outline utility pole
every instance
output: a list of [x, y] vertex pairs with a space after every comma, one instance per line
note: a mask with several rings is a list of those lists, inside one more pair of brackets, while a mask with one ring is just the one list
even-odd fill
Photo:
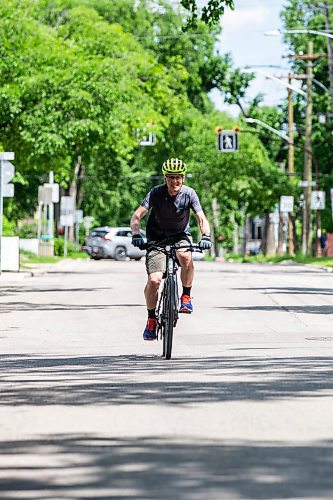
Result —
[[287, 57], [294, 59], [303, 59], [307, 61], [307, 70], [306, 75], [307, 87], [306, 110], [305, 138], [304, 153], [304, 194], [303, 209], [302, 232], [302, 254], [305, 255], [311, 254], [312, 248], [311, 219], [311, 193], [312, 171], [312, 161], [313, 157], [311, 141], [312, 125], [312, 115], [313, 107], [312, 92], [313, 70], [313, 60], [317, 59], [321, 57], [326, 57], [326, 54], [313, 54], [313, 42], [308, 40], [308, 53], [300, 55], [290, 55]]
[[312, 123], [312, 112], [313, 108], [312, 95], [313, 61], [313, 42], [308, 40], [307, 69], [307, 94], [306, 115], [305, 138], [304, 163], [304, 181], [307, 182], [304, 188], [303, 218], [302, 225], [302, 255], [309, 255], [311, 252], [311, 186], [310, 184], [312, 180], [312, 147], [311, 143]]
[[[52, 197], [52, 201], [49, 205], [49, 209], [48, 228], [48, 234], [51, 241], [52, 242], [53, 242], [54, 236], [54, 210], [53, 195]], [[49, 184], [50, 184], [52, 188], [52, 192], [53, 192], [54, 176], [54, 172], [50, 170], [49, 175]]]
[[[288, 160], [288, 172], [290, 177], [294, 177], [294, 115], [293, 108], [292, 89], [288, 86], [288, 133], [289, 137]], [[289, 211], [288, 222], [288, 238], [289, 244], [288, 251], [289, 255], [295, 255], [295, 247], [294, 242], [295, 238], [294, 231], [294, 213]], [[288, 74], [288, 84], [291, 85], [291, 76], [292, 75]]]
[[[327, 38], [327, 42], [328, 64], [329, 75], [330, 87], [331, 109], [332, 114], [333, 112], [333, 55], [332, 38], [328, 37]], [[325, 27], [326, 31], [329, 33], [331, 28], [330, 25], [329, 9], [329, 5], [327, 1], [326, 1], [324, 5]]]

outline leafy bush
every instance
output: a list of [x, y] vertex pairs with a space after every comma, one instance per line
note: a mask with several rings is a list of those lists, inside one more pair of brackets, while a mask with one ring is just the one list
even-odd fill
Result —
[[25, 238], [28, 239], [33, 238], [37, 238], [38, 228], [37, 224], [31, 224], [25, 223], [20, 226], [20, 227], [16, 229], [15, 234], [21, 238]]
[[[57, 237], [54, 241], [54, 255], [57, 256], [64, 256], [64, 238], [60, 237]], [[75, 254], [74, 253], [74, 244], [69, 241], [67, 241], [67, 255]]]
[[2, 235], [5, 236], [15, 236], [15, 222], [13, 222], [9, 221], [5, 215], [3, 215], [2, 223], [3, 223], [2, 231]]

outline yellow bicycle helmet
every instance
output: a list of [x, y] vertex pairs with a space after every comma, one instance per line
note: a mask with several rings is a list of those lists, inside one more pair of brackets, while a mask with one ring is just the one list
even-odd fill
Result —
[[186, 170], [186, 164], [181, 160], [177, 158], [171, 158], [164, 162], [162, 166], [162, 171], [163, 175], [170, 174], [185, 174]]

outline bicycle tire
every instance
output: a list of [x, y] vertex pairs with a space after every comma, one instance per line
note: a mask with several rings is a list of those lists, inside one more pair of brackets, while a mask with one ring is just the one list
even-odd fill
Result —
[[164, 344], [165, 358], [169, 360], [171, 357], [172, 349], [173, 333], [175, 318], [176, 307], [175, 300], [175, 281], [173, 277], [168, 277], [165, 284], [166, 288], [165, 293], [165, 310], [164, 333]]

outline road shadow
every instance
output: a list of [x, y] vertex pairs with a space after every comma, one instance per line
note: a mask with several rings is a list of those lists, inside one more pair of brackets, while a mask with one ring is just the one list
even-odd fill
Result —
[[100, 310], [110, 309], [117, 308], [131, 308], [142, 307], [146, 308], [146, 305], [142, 303], [127, 303], [105, 304], [78, 304], [49, 303], [42, 303], [24, 302], [0, 302], [0, 315], [3, 314], [20, 311], [20, 312], [31, 311], [77, 311]]
[[266, 294], [268, 293], [277, 294], [281, 294], [304, 295], [324, 295], [333, 296], [333, 288], [315, 288], [301, 287], [303, 288], [295, 287], [272, 287], [268, 286], [266, 287], [252, 287], [250, 288], [246, 287], [242, 287], [232, 288], [232, 290], [253, 291], [261, 291]]
[[90, 292], [94, 292], [102, 290], [111, 290], [115, 287], [80, 287], [74, 288], [66, 287], [37, 287], [19, 286], [21, 287], [15, 286], [7, 286], [0, 289], [0, 297], [2, 296], [4, 297], [21, 294], [22, 293], [44, 293], [42, 294], [53, 292], [66, 292], [75, 293]]
[[319, 306], [311, 305], [282, 305], [276, 304], [278, 305], [263, 306], [265, 305], [249, 306], [215, 306], [214, 309], [220, 309], [232, 311], [259, 311], [266, 312], [270, 313], [275, 311], [280, 312], [288, 312], [302, 314], [321, 314], [326, 315], [333, 314], [333, 305], [317, 305]]
[[[0, 485], [1, 499], [26, 498], [106, 499], [111, 498], [155, 500], [177, 499], [192, 500], [248, 499], [307, 498], [317, 499], [332, 498], [333, 484], [332, 470], [333, 454], [333, 441], [317, 442], [311, 445], [263, 442], [259, 445], [243, 442], [210, 442], [198, 439], [195, 443], [182, 439], [153, 437], [132, 439], [100, 437], [96, 435], [58, 435], [43, 438], [1, 442], [0, 449], [2, 458]], [[20, 466], [6, 466], [4, 458], [13, 464], [17, 460]]]
[[[40, 303], [16, 301], [0, 302], [0, 315], [18, 311], [22, 312], [29, 311], [77, 311], [100, 310], [106, 310], [116, 308], [135, 308], [137, 307], [146, 308], [145, 303], [126, 303], [104, 304], [81, 304], [59, 303]], [[297, 305], [295, 306], [283, 305], [278, 305], [266, 306], [262, 305], [252, 306], [213, 306], [213, 309], [219, 309], [233, 311], [259, 311], [271, 313], [272, 312], [287, 312], [303, 314], [317, 314], [328, 315], [333, 314], [333, 305]]]
[[[1, 406], [22, 405], [44, 406], [49, 405], [143, 405], [148, 404], [185, 406], [199, 403], [237, 401], [265, 401], [313, 397], [324, 397], [333, 390], [333, 370], [332, 357], [312, 357], [290, 358], [277, 357], [219, 356], [207, 358], [177, 358], [167, 361], [160, 357], [138, 356], [102, 356], [57, 358], [41, 358], [34, 356], [23, 357], [19, 356], [0, 356]], [[147, 381], [147, 373], [151, 375]]]
[[319, 267], [315, 268], [297, 266], [296, 268], [290, 267], [286, 268], [282, 268], [278, 265], [256, 264], [252, 266], [252, 264], [248, 265], [243, 263], [240, 269], [231, 269], [223, 266], [226, 265], [222, 263], [221, 267], [206, 268], [202, 267], [198, 269], [196, 269], [196, 273], [221, 273], [229, 275], [271, 275], [273, 274], [278, 276], [295, 275], [293, 274], [302, 275], [310, 275], [327, 274], [326, 270]]

